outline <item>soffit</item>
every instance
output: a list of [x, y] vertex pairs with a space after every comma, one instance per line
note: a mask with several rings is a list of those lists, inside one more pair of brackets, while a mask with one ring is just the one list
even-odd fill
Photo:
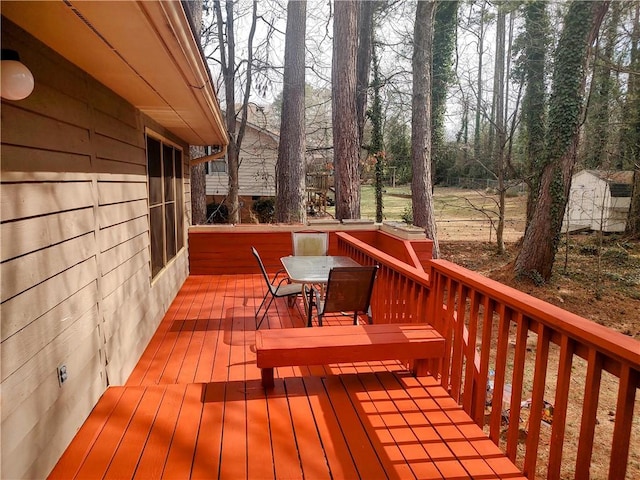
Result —
[[224, 145], [228, 143], [220, 108], [205, 64], [192, 33], [186, 14], [179, 1], [96, 1], [59, 0], [38, 2], [1, 1], [2, 14], [138, 108], [173, 133], [192, 145]]

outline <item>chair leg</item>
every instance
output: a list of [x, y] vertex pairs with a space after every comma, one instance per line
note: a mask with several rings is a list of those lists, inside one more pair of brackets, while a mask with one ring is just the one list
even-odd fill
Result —
[[256, 311], [255, 316], [256, 320], [260, 310], [264, 304], [266, 300], [268, 295], [269, 295], [269, 292], [267, 292], [263, 298], [261, 302], [261, 303]]
[[[264, 319], [268, 311], [268, 310], [272, 303], [275, 297], [272, 294], [271, 297], [268, 303], [265, 308], [264, 312], [259, 322], [257, 320], [258, 312], [259, 312], [260, 308], [256, 311], [256, 321], [257, 321], [256, 325], [256, 330], [258, 330]], [[263, 302], [263, 304], [265, 299], [266, 301], [266, 296]]]

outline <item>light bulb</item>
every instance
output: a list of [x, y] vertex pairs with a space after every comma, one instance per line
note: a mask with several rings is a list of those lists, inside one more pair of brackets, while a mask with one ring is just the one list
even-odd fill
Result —
[[1, 60], [1, 72], [0, 97], [10, 100], [21, 100], [30, 95], [34, 88], [34, 79], [32, 74], [28, 68], [19, 61], [13, 60]]

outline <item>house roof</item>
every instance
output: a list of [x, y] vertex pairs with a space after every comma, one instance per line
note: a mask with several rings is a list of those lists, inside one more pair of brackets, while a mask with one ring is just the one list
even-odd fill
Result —
[[192, 30], [186, 13], [180, 1], [126, 1], [122, 2], [65, 0], [28, 2], [2, 0], [1, 7], [3, 15], [115, 92], [168, 130], [192, 145], [227, 145], [228, 141], [221, 112], [208, 69]]

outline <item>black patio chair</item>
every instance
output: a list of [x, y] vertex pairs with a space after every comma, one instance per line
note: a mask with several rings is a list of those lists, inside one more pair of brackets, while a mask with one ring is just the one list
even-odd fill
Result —
[[[276, 283], [278, 276], [284, 271], [282, 270], [276, 272], [275, 276], [270, 280], [260, 256], [255, 247], [251, 247], [253, 254], [258, 262], [262, 274], [265, 280], [267, 286], [267, 290], [263, 299], [255, 314], [256, 322], [256, 330], [260, 328], [260, 326], [264, 319], [270, 306], [275, 298], [294, 297], [301, 294], [301, 285], [289, 283], [288, 277], [284, 277]], [[261, 309], [268, 297], [270, 297], [269, 301], [259, 322], [257, 320], [260, 309]]]
[[336, 313], [353, 312], [353, 319], [354, 325], [358, 325], [358, 314], [363, 313], [370, 317], [370, 301], [378, 266], [344, 267], [336, 267], [330, 270], [324, 297], [323, 299], [320, 290], [314, 288], [315, 304], [318, 316], [318, 324], [322, 327], [322, 318], [329, 313]]

